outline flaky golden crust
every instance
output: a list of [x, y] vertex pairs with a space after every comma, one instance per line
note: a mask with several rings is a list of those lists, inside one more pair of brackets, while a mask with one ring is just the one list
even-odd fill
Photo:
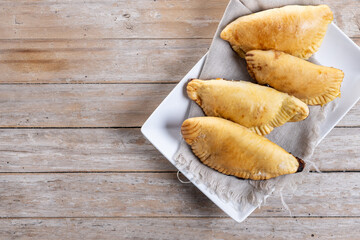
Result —
[[307, 6], [290, 5], [280, 8], [276, 8], [256, 13], [241, 17], [229, 24], [221, 33], [221, 38], [229, 42], [234, 50], [243, 58], [245, 53], [249, 51], [258, 49], [263, 50], [279, 50], [304, 59], [308, 59], [311, 55], [317, 51], [321, 44], [327, 30], [328, 25], [333, 19], [333, 14], [331, 10], [327, 5]]
[[194, 100], [203, 110], [207, 116], [221, 117], [230, 120], [248, 128], [260, 135], [265, 135], [271, 132], [274, 128], [282, 125], [289, 121], [295, 122], [303, 120], [308, 116], [309, 112], [307, 105], [300, 101], [300, 100], [285, 93], [281, 93], [274, 89], [244, 81], [227, 81], [222, 79], [212, 80], [205, 80], [194, 79], [187, 84], [187, 93], [190, 99]]
[[190, 145], [193, 152], [204, 164], [224, 174], [246, 179], [261, 180], [273, 178], [281, 175], [294, 173], [302, 170], [304, 166], [304, 162], [296, 158], [274, 143], [242, 126], [227, 120], [215, 117], [198, 117], [185, 120], [181, 127], [181, 131], [185, 141]]
[[282, 52], [270, 50], [268, 51], [254, 50], [248, 52], [246, 55], [247, 67], [250, 75], [260, 84], [267, 84], [280, 91], [285, 92], [298, 98], [307, 104], [312, 105], [323, 105], [331, 101], [340, 96], [340, 88], [345, 74], [339, 69], [317, 65]]

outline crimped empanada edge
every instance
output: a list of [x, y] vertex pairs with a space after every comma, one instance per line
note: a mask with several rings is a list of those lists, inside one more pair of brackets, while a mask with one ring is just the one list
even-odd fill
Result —
[[[194, 153], [202, 163], [211, 168], [216, 170], [217, 171], [226, 175], [229, 175], [237, 177], [242, 179], [261, 180], [266, 180], [277, 177], [283, 175], [291, 174], [301, 172], [304, 170], [306, 164], [303, 160], [297, 157], [293, 156], [297, 161], [299, 166], [297, 167], [296, 171], [285, 173], [273, 174], [267, 173], [264, 175], [256, 174], [256, 171], [251, 172], [245, 171], [232, 171], [219, 166], [209, 161], [210, 157], [205, 158], [207, 159], [202, 159], [199, 157]], [[192, 150], [194, 149], [191, 146]]]
[[270, 123], [258, 126], [250, 127], [249, 130], [259, 135], [263, 136], [269, 134], [274, 128], [274, 126], [272, 126], [272, 122], [270, 122]]
[[[298, 57], [302, 58], [303, 59], [308, 60], [312, 55], [318, 51], [323, 41], [327, 31], [328, 27], [329, 24], [333, 21], [334, 17], [333, 18], [333, 13], [330, 8], [326, 5], [322, 4], [324, 5], [317, 5], [320, 6], [326, 6], [327, 10], [331, 11], [329, 12], [331, 15], [331, 17], [330, 18], [326, 18], [327, 15], [323, 17], [321, 23], [320, 21], [319, 26], [322, 26], [324, 23], [324, 30], [320, 31], [317, 31], [315, 35], [313, 37], [311, 46], [308, 47], [310, 48], [305, 49], [301, 52], [300, 52]], [[291, 54], [292, 55], [296, 56], [297, 55]]]
[[291, 118], [287, 121], [292, 122], [298, 122], [306, 119], [309, 115], [309, 109], [306, 103], [305, 103], [299, 99], [294, 96], [289, 95], [289, 97], [293, 103], [296, 107], [296, 114], [293, 114]]
[[181, 129], [181, 133], [186, 143], [190, 145], [195, 141], [200, 131], [200, 126], [199, 122], [195, 122], [195, 121], [190, 119], [186, 119], [182, 124]]
[[[276, 115], [276, 118], [272, 120], [268, 123], [263, 125], [251, 127], [250, 130], [260, 135], [266, 135], [270, 133], [274, 128], [279, 127], [283, 125], [288, 122], [296, 122], [301, 121], [307, 118], [309, 114], [309, 109], [306, 104], [301, 101], [301, 100], [294, 97], [288, 95], [288, 99], [284, 100], [280, 110]], [[295, 115], [294, 113], [294, 108], [296, 111]], [[296, 100], [298, 101], [293, 101]], [[302, 106], [299, 105], [301, 104]]]
[[266, 179], [264, 175], [262, 179], [261, 177], [263, 176], [257, 176], [254, 174], [250, 172], [244, 171], [243, 172], [237, 171], [233, 171], [225, 169], [214, 164], [211, 164], [208, 160], [203, 161], [200, 159], [201, 162], [207, 166], [223, 174], [237, 177], [243, 179], [260, 180], [264, 180], [269, 179], [275, 177], [273, 176], [269, 176]]
[[245, 58], [248, 72], [251, 78], [258, 82], [255, 75], [254, 71], [255, 65], [254, 61], [256, 61], [252, 58], [255, 56], [253, 53], [249, 53], [254, 50], [250, 50], [252, 51], [248, 51], [245, 55]]
[[304, 102], [309, 105], [320, 105], [322, 106], [334, 100], [338, 97], [340, 97], [341, 93], [340, 91], [344, 76], [344, 72], [340, 69], [336, 69], [336, 73], [334, 77], [329, 81], [329, 87], [327, 88], [325, 93], [316, 97], [312, 98], [304, 99], [300, 99]]

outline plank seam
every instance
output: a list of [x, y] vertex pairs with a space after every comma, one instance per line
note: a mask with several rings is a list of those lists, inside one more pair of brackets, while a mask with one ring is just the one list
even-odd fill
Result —
[[[119, 38], [0, 38], [0, 41], [52, 41], [56, 42], [71, 41], [77, 41], [81, 40], [88, 41], [99, 41], [106, 40], [104, 41], [123, 40], [138, 40], [142, 41], [155, 40], [211, 40], [214, 38], [212, 37], [178, 37], [166, 38], [162, 37], [158, 38], [154, 37], [152, 38], [150, 37], [146, 38], [132, 37], [129, 38], [121, 37]], [[350, 39], [355, 40], [359, 40], [360, 36], [354, 35], [356, 36], [349, 37]]]
[[[176, 170], [172, 170], [168, 171], [164, 170], [164, 171], [143, 170], [129, 171], [125, 170], [123, 171], [54, 171], [34, 172], [0, 172], [0, 175], [22, 175], [29, 174], [27, 175], [36, 174], [109, 174], [107, 173], [116, 174], [122, 174], [133, 173], [138, 174], [136, 173], [158, 174], [156, 173], [162, 174], [166, 174], [170, 173], [172, 174], [176, 174], [177, 172]], [[311, 174], [322, 174], [341, 173], [360, 173], [360, 170], [331, 170], [329, 171], [325, 170], [320, 172], [312, 171], [308, 172]]]
[[18, 129], [40, 129], [38, 130], [47, 129], [138, 129], [142, 127], [140, 126], [133, 126], [115, 127], [30, 127], [26, 126], [24, 127], [0, 127], [0, 130], [5, 129], [3, 130]]
[[[66, 41], [77, 41], [81, 40], [88, 41], [103, 41], [103, 40], [107, 41], [122, 40], [126, 41], [127, 40], [138, 40], [142, 41], [155, 40], [211, 40], [214, 38], [212, 37], [184, 37], [166, 38], [162, 37], [158, 38], [143, 38], [135, 37], [125, 38], [119, 37], [121, 38], [0, 38], [0, 41], [42, 41], [40, 42], [47, 41], [61, 42]], [[360, 38], [360, 36], [355, 36], [349, 38], [354, 39]]]
[[[162, 219], [160, 218], [167, 219], [207, 219], [205, 218], [214, 219], [232, 219], [227, 216], [70, 216], [72, 217], [66, 216], [60, 216], [58, 217], [0, 217], [1, 220], [5, 220], [7, 219], [11, 220], [22, 219]], [[263, 218], [267, 219], [272, 218], [295, 219], [300, 219], [298, 218], [307, 219], [335, 219], [346, 218], [355, 219], [360, 218], [360, 216], [306, 216], [302, 216], [250, 216], [247, 218], [259, 219]]]
[[149, 85], [160, 84], [158, 85], [165, 84], [174, 84], [174, 85], [179, 83], [179, 81], [161, 81], [157, 82], [153, 81], [154, 82], [145, 81], [147, 82], [138, 81], [134, 82], [130, 81], [124, 81], [122, 82], [88, 82], [90, 83], [84, 82], [68, 82], [70, 83], [64, 82], [59, 83], [53, 82], [28, 82], [10, 83], [2, 82], [0, 85], [138, 85], [140, 84], [145, 85]]
[[[38, 130], [45, 129], [138, 129], [142, 127], [143, 126], [126, 126], [108, 127], [31, 127], [27, 126], [21, 127], [1, 127], [0, 125], [0, 130], [22, 129], [40, 129]], [[347, 129], [345, 128], [353, 129], [360, 128], [360, 124], [359, 126], [336, 126], [333, 128], [340, 129]]]

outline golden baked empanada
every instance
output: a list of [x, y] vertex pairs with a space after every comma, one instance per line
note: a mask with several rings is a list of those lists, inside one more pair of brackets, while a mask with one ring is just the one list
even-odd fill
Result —
[[317, 65], [290, 55], [282, 52], [270, 50], [268, 51], [254, 50], [248, 52], [246, 55], [247, 67], [250, 74], [259, 84], [267, 84], [280, 91], [285, 92], [296, 97], [310, 105], [323, 105], [333, 100], [340, 95], [340, 89], [344, 74], [341, 70], [334, 68]]
[[333, 19], [333, 14], [331, 10], [327, 5], [307, 6], [290, 5], [280, 8], [272, 9], [241, 17], [229, 24], [221, 33], [221, 38], [229, 42], [235, 51], [243, 58], [246, 52], [257, 49], [264, 50], [279, 50], [304, 59], [308, 59], [311, 55], [317, 51], [321, 44], [327, 30], [328, 25]]
[[182, 125], [181, 130], [184, 140], [190, 145], [193, 152], [200, 160], [204, 164], [222, 173], [246, 179], [262, 180], [276, 177], [280, 175], [289, 174], [302, 171], [305, 164], [301, 159], [296, 158], [287, 152], [282, 148], [264, 137], [254, 133], [248, 129], [242, 126], [227, 120], [215, 117], [198, 117], [185, 120]]
[[194, 100], [203, 110], [206, 115], [224, 118], [240, 124], [261, 135], [265, 135], [271, 132], [274, 128], [282, 125], [289, 121], [294, 122], [303, 120], [308, 116], [309, 112], [307, 105], [298, 99], [285, 93], [280, 92], [274, 89], [245, 81], [227, 81], [222, 79], [212, 80], [204, 80], [194, 79], [187, 84], [187, 93], [190, 99]]

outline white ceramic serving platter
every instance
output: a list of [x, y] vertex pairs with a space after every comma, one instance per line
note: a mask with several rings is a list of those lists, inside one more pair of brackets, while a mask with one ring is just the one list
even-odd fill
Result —
[[[322, 45], [318, 52], [312, 56], [312, 61], [316, 62], [321, 65], [334, 67], [344, 71], [345, 77], [341, 87], [341, 98], [336, 99], [336, 108], [328, 114], [321, 127], [321, 137], [319, 143], [354, 105], [360, 99], [360, 48], [338, 28], [335, 24], [330, 24]], [[189, 79], [199, 77], [201, 70], [206, 58], [206, 53], [200, 60], [163, 101], [142, 126], [141, 130], [145, 137], [174, 165], [173, 157], [178, 149], [181, 142], [180, 128], [183, 121], [187, 118], [190, 102], [186, 95], [185, 86]], [[209, 192], [204, 185], [193, 182], [193, 184], [226, 213], [236, 221], [240, 222], [247, 218], [257, 207], [252, 205], [243, 206], [240, 208], [232, 203], [223, 201], [216, 195]], [[191, 173], [183, 173], [188, 179], [192, 179]], [[237, 209], [243, 209], [241, 212]]]

